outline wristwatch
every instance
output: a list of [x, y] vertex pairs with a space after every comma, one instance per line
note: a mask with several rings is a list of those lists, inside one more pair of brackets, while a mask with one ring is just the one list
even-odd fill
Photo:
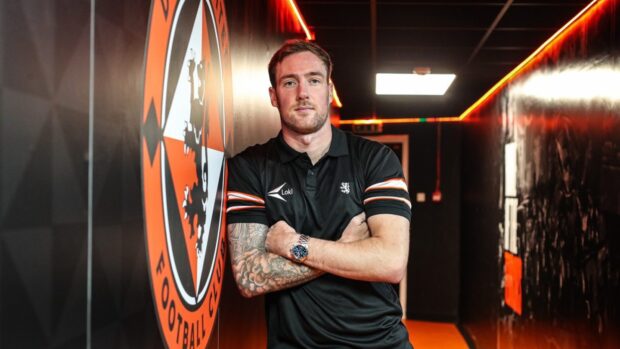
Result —
[[303, 234], [299, 234], [298, 240], [296, 244], [292, 246], [290, 252], [293, 258], [293, 260], [299, 263], [303, 262], [307, 257], [309, 252], [308, 249], [309, 236]]

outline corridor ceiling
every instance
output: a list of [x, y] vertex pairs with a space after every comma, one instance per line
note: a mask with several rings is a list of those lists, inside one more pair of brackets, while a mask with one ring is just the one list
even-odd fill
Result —
[[[296, 0], [299, 8], [319, 44], [329, 51], [334, 62], [333, 80], [342, 103], [341, 119], [365, 118], [374, 115], [383, 118], [408, 117], [439, 117], [458, 116], [586, 6], [590, 1], [551, 0], [541, 1], [406, 1], [384, 0]], [[415, 67], [430, 67], [433, 73], [455, 73], [457, 78], [444, 96], [376, 96], [374, 92], [374, 76], [375, 72], [392, 73], [411, 73]]]

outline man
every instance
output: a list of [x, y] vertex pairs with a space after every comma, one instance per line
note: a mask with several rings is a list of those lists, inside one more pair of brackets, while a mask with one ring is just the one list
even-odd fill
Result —
[[410, 202], [400, 163], [393, 152], [383, 145], [360, 138], [332, 127], [329, 122], [329, 106], [332, 99], [330, 79], [332, 64], [328, 54], [316, 44], [303, 41], [287, 41], [274, 56], [269, 64], [271, 104], [279, 110], [282, 128], [278, 136], [261, 145], [250, 147], [229, 161], [228, 203], [227, 220], [233, 273], [240, 292], [247, 297], [265, 294], [269, 348], [411, 348], [406, 330], [401, 321], [402, 312], [395, 289], [388, 283], [397, 283], [403, 278], [408, 258]]

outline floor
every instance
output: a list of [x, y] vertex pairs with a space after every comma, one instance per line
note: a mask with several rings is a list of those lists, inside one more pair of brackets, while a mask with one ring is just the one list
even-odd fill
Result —
[[451, 323], [431, 322], [412, 320], [405, 320], [405, 324], [410, 334], [410, 340], [414, 348], [415, 349], [469, 349], [466, 342], [455, 325]]

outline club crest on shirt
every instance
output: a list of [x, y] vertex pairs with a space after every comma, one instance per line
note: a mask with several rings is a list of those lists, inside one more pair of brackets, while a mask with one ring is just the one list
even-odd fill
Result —
[[154, 1], [151, 8], [145, 65], [144, 102], [142, 120], [142, 178], [146, 243], [151, 289], [160, 331], [165, 348], [206, 348], [214, 325], [221, 293], [226, 249], [225, 234], [224, 196], [226, 172], [224, 157], [225, 146], [231, 139], [232, 112], [230, 58], [226, 13], [223, 0], [166, 0]]
[[342, 182], [340, 185], [340, 191], [344, 194], [350, 194], [350, 186], [349, 182]]

